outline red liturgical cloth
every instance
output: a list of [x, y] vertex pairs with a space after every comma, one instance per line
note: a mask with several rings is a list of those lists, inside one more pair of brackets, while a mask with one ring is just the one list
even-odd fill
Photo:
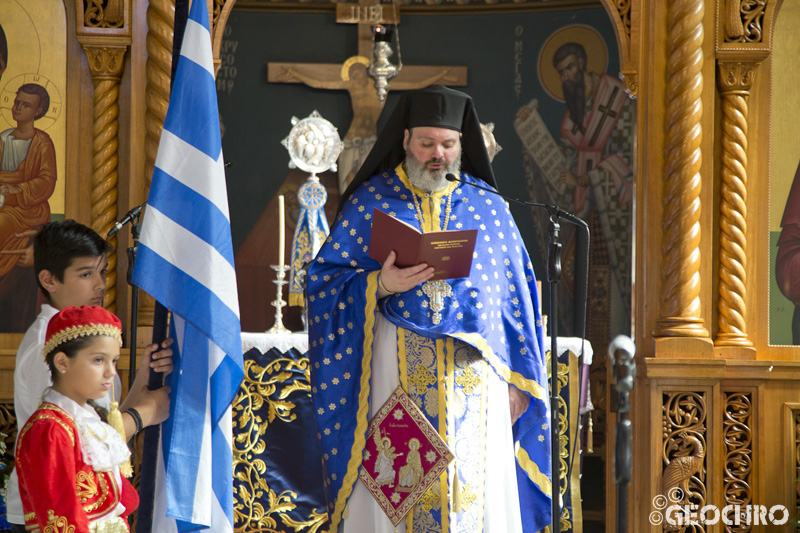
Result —
[[414, 402], [399, 386], [370, 421], [360, 478], [382, 508], [394, 526], [400, 523], [413, 506], [439, 477], [454, 457], [447, 445]]

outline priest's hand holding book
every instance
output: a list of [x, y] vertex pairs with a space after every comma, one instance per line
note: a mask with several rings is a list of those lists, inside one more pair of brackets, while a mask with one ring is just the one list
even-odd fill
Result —
[[382, 264], [379, 280], [380, 298], [395, 293], [407, 291], [426, 281], [432, 280], [467, 277], [470, 272], [474, 247], [478, 230], [434, 231], [423, 233], [410, 225], [376, 208], [373, 212], [373, 220], [369, 252], [370, 257]]
[[396, 252], [392, 249], [382, 266], [379, 278], [379, 289], [387, 294], [380, 296], [387, 296], [391, 294], [405, 292], [432, 278], [434, 274], [434, 268], [424, 263], [404, 268], [400, 268], [395, 265], [396, 256]]

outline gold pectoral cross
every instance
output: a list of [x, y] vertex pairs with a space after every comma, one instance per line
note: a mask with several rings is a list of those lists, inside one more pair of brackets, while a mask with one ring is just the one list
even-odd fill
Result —
[[441, 311], [444, 309], [444, 298], [449, 297], [453, 295], [452, 287], [444, 280], [437, 280], [435, 281], [429, 281], [424, 284], [422, 288], [423, 293], [429, 298], [429, 306], [433, 313], [433, 324], [439, 324], [442, 317]]

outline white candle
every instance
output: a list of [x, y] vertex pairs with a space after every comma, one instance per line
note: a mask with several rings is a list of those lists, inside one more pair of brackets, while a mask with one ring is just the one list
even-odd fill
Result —
[[281, 267], [285, 266], [284, 247], [285, 249], [285, 219], [284, 196], [280, 194], [278, 198], [279, 206], [279, 240], [278, 249], [279, 253], [278, 258], [278, 265]]

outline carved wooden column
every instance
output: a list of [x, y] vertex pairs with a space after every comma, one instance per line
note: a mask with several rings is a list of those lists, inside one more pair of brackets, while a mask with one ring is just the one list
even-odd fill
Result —
[[[119, 129], [119, 86], [122, 74], [125, 54], [131, 43], [130, 18], [130, 4], [121, 0], [109, 0], [102, 2], [79, 0], [77, 4], [77, 37], [86, 54], [94, 85], [92, 186], [91, 195], [91, 227], [101, 235], [106, 235], [113, 226], [118, 216], [117, 202], [119, 177], [118, 167]], [[117, 257], [116, 253], [117, 237], [113, 236], [108, 240], [114, 251], [108, 255], [107, 288], [105, 307], [114, 312], [116, 308]]]
[[707, 337], [708, 333], [702, 322], [700, 303], [700, 217], [702, 113], [703, 66], [704, 14], [704, 0], [673, 0], [668, 5], [667, 29], [665, 167], [662, 216], [663, 244], [662, 289], [660, 299], [662, 314], [654, 333], [654, 337]]
[[721, 346], [753, 346], [746, 333], [747, 254], [748, 250], [746, 234], [747, 226], [747, 186], [748, 108], [747, 101], [752, 85], [757, 63], [749, 62], [718, 60], [718, 84], [722, 99], [722, 164], [720, 194], [720, 206], [718, 331], [714, 344]]
[[146, 64], [146, 74], [147, 78], [146, 93], [147, 108], [146, 113], [146, 133], [145, 146], [146, 156], [145, 175], [148, 188], [151, 181], [161, 133], [168, 108], [169, 101], [173, 46], [173, 30], [175, 14], [174, 0], [151, 0], [147, 10], [148, 33], [146, 41], [148, 56]]
[[748, 197], [748, 133], [749, 99], [759, 65], [769, 54], [763, 27], [767, 1], [718, 0], [717, 40], [716, 44], [717, 82], [722, 104], [722, 149], [720, 187], [718, 292], [716, 346], [720, 348], [718, 356], [755, 358], [753, 342], [748, 333], [748, 324], [752, 324], [752, 318], [748, 316], [747, 301], [747, 288], [748, 255], [753, 255], [752, 244], [748, 245], [747, 203]]
[[[146, 63], [146, 76], [147, 80], [145, 92], [147, 102], [145, 121], [145, 181], [148, 191], [151, 182], [161, 133], [168, 109], [170, 92], [175, 12], [175, 0], [150, 0], [146, 15], [148, 27], [146, 42], [148, 56]], [[139, 326], [152, 326], [154, 319], [155, 299], [142, 291], [139, 308], [138, 322]]]
[[[91, 217], [93, 229], [101, 235], [106, 235], [118, 219], [117, 190], [119, 179], [118, 167], [119, 129], [119, 87], [127, 47], [100, 47], [83, 45], [88, 58], [94, 86], [92, 185], [91, 202]], [[108, 256], [107, 288], [105, 306], [113, 312], [116, 308], [117, 255], [111, 252]], [[113, 235], [108, 241], [115, 251], [117, 247], [117, 236]]]

